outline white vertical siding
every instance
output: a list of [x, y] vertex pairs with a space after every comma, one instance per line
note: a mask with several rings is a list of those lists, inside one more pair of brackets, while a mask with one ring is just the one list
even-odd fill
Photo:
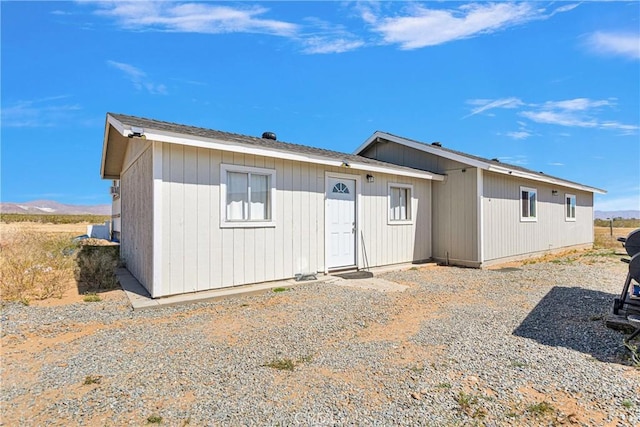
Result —
[[363, 154], [364, 156], [396, 164], [434, 172], [446, 175], [444, 182], [432, 182], [433, 198], [432, 245], [433, 257], [441, 261], [448, 260], [453, 263], [459, 263], [476, 266], [480, 264], [478, 218], [478, 193], [477, 172], [475, 168], [419, 150], [390, 142], [385, 142], [372, 145]]
[[211, 233], [201, 232], [201, 230], [207, 230], [210, 226], [210, 220], [215, 206], [211, 201], [211, 191], [209, 187], [210, 181], [210, 160], [206, 149], [198, 148], [195, 153], [196, 161], [196, 217], [195, 221], [196, 233], [196, 264], [197, 268], [196, 285], [196, 290], [203, 290], [208, 289], [212, 280], [210, 269], [211, 265], [210, 259]]
[[[559, 186], [515, 178], [500, 174], [483, 171], [484, 191], [482, 203], [484, 230], [484, 257], [486, 262], [545, 251], [562, 249], [580, 245], [588, 245], [593, 243], [593, 194]], [[521, 185], [537, 189], [537, 222], [520, 221], [521, 210], [520, 190]], [[576, 221], [565, 221], [565, 193], [576, 194]], [[552, 190], [557, 190], [557, 195], [553, 195]]]
[[152, 240], [153, 253], [152, 256], [153, 276], [152, 285], [147, 287], [153, 297], [161, 293], [163, 281], [163, 240], [162, 230], [163, 220], [162, 216], [163, 214], [162, 203], [163, 195], [162, 175], [163, 165], [163, 145], [158, 142], [152, 142], [152, 199], [152, 222]]
[[[361, 222], [357, 239], [359, 266], [364, 266], [366, 261], [372, 267], [415, 261], [422, 261], [431, 258], [431, 181], [403, 177], [391, 175], [376, 174], [374, 183], [367, 183], [365, 176], [361, 181]], [[388, 220], [389, 211], [388, 192], [389, 183], [396, 184], [408, 184], [413, 185], [411, 205], [411, 213], [412, 223], [389, 225]]]
[[[325, 172], [350, 173], [349, 169], [324, 167], [319, 165], [204, 149], [190, 148], [172, 144], [162, 144], [162, 214], [158, 216], [162, 224], [162, 272], [163, 282], [156, 297], [194, 291], [289, 278], [297, 273], [325, 271]], [[368, 183], [361, 173], [362, 192], [360, 211], [362, 235], [357, 236], [359, 266], [364, 266], [362, 246], [366, 248], [369, 266], [374, 266], [428, 259], [431, 255], [431, 181], [378, 174], [374, 183]], [[275, 227], [257, 228], [220, 228], [220, 167], [223, 163], [272, 169], [276, 169]], [[387, 199], [387, 182], [412, 184], [414, 190], [412, 204], [413, 224], [388, 226], [387, 221], [388, 210]]]
[[144, 151], [135, 153], [129, 166], [121, 175], [121, 256], [124, 260], [129, 271], [151, 292], [153, 284], [153, 196], [152, 151], [149, 144]]
[[445, 181], [433, 183], [434, 196], [433, 201], [434, 210], [433, 215], [433, 257], [440, 260], [448, 260], [453, 263], [464, 263], [472, 265], [479, 264], [477, 216], [478, 212], [477, 205], [478, 201], [477, 192], [477, 173], [475, 168], [467, 167], [456, 167], [446, 172]]

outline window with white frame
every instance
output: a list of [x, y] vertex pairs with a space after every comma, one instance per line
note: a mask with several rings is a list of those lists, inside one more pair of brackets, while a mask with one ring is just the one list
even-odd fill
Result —
[[221, 165], [221, 227], [247, 227], [274, 226], [275, 170], [232, 165]]
[[524, 187], [520, 187], [521, 213], [521, 221], [537, 221], [537, 190], [533, 188]]
[[575, 221], [576, 219], [576, 196], [572, 194], [565, 194], [565, 219], [568, 221]]
[[411, 202], [413, 186], [404, 184], [389, 184], [388, 188], [389, 192], [389, 209], [388, 222], [391, 224], [408, 223], [412, 223], [411, 208]]

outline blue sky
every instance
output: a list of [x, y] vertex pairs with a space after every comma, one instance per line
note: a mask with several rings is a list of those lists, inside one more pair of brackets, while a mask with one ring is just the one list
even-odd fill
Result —
[[109, 203], [108, 182], [100, 180], [99, 171], [106, 112], [116, 112], [257, 136], [267, 130], [276, 132], [279, 140], [351, 152], [377, 129], [426, 142], [441, 141], [445, 147], [514, 164], [608, 190], [609, 194], [596, 196], [596, 210], [640, 209], [640, 2], [571, 3], [567, 2], [500, 3], [426, 2], [83, 2], [1, 2], [1, 200], [18, 202], [44, 198], [79, 204]]

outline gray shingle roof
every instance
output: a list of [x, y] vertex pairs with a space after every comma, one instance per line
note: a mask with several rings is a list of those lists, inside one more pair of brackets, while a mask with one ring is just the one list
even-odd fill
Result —
[[175, 134], [186, 135], [214, 139], [235, 144], [258, 147], [274, 151], [278, 151], [286, 153], [294, 153], [339, 161], [364, 164], [394, 169], [399, 171], [424, 172], [420, 170], [380, 161], [362, 156], [291, 143], [250, 136], [191, 126], [115, 113], [107, 113], [124, 125], [168, 132]]
[[512, 169], [515, 171], [520, 171], [526, 173], [561, 181], [578, 186], [588, 187], [603, 192], [607, 191], [594, 187], [591, 187], [584, 184], [547, 174], [540, 171], [536, 171], [519, 166], [506, 163], [493, 159], [489, 159], [454, 150], [443, 146], [439, 146], [392, 134], [392, 133], [381, 131], [377, 131], [377, 132], [413, 142], [414, 143], [430, 147], [430, 149], [454, 154], [465, 157], [469, 159], [478, 161], [504, 168]]

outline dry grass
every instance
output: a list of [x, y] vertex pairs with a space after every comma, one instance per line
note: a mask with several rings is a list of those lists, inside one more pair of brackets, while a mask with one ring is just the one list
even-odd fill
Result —
[[118, 246], [102, 246], [92, 238], [78, 243], [72, 241], [76, 233], [50, 232], [42, 232], [22, 227], [3, 227], [0, 242], [0, 299], [4, 301], [21, 301], [26, 304], [33, 300], [46, 300], [52, 298], [61, 298], [77, 279], [77, 288], [86, 291], [101, 291], [113, 289], [118, 285], [114, 272], [119, 260]]
[[76, 258], [77, 265], [75, 278], [79, 282], [89, 291], [100, 291], [113, 289], [118, 285], [115, 270], [119, 262], [119, 247], [110, 245], [94, 245], [91, 241], [96, 239], [87, 239], [83, 244]]
[[40, 300], [55, 297], [61, 298], [66, 290], [73, 275], [75, 263], [74, 251], [75, 247], [70, 235], [38, 233], [27, 231], [16, 231], [9, 233], [3, 233], [0, 243], [0, 290], [2, 300], [18, 300], [27, 303], [32, 299]]
[[80, 215], [66, 214], [20, 214], [2, 213], [0, 216], [0, 221], [7, 223], [16, 223], [25, 222], [49, 224], [77, 224], [81, 223], [86, 224], [101, 224], [110, 219], [110, 215], [96, 215], [84, 214]]
[[617, 237], [625, 237], [636, 228], [632, 228], [614, 227], [611, 234], [611, 229], [608, 227], [600, 227], [596, 226], [594, 229], [594, 247], [600, 249], [611, 249], [623, 251], [623, 247], [621, 243], [617, 241]]

